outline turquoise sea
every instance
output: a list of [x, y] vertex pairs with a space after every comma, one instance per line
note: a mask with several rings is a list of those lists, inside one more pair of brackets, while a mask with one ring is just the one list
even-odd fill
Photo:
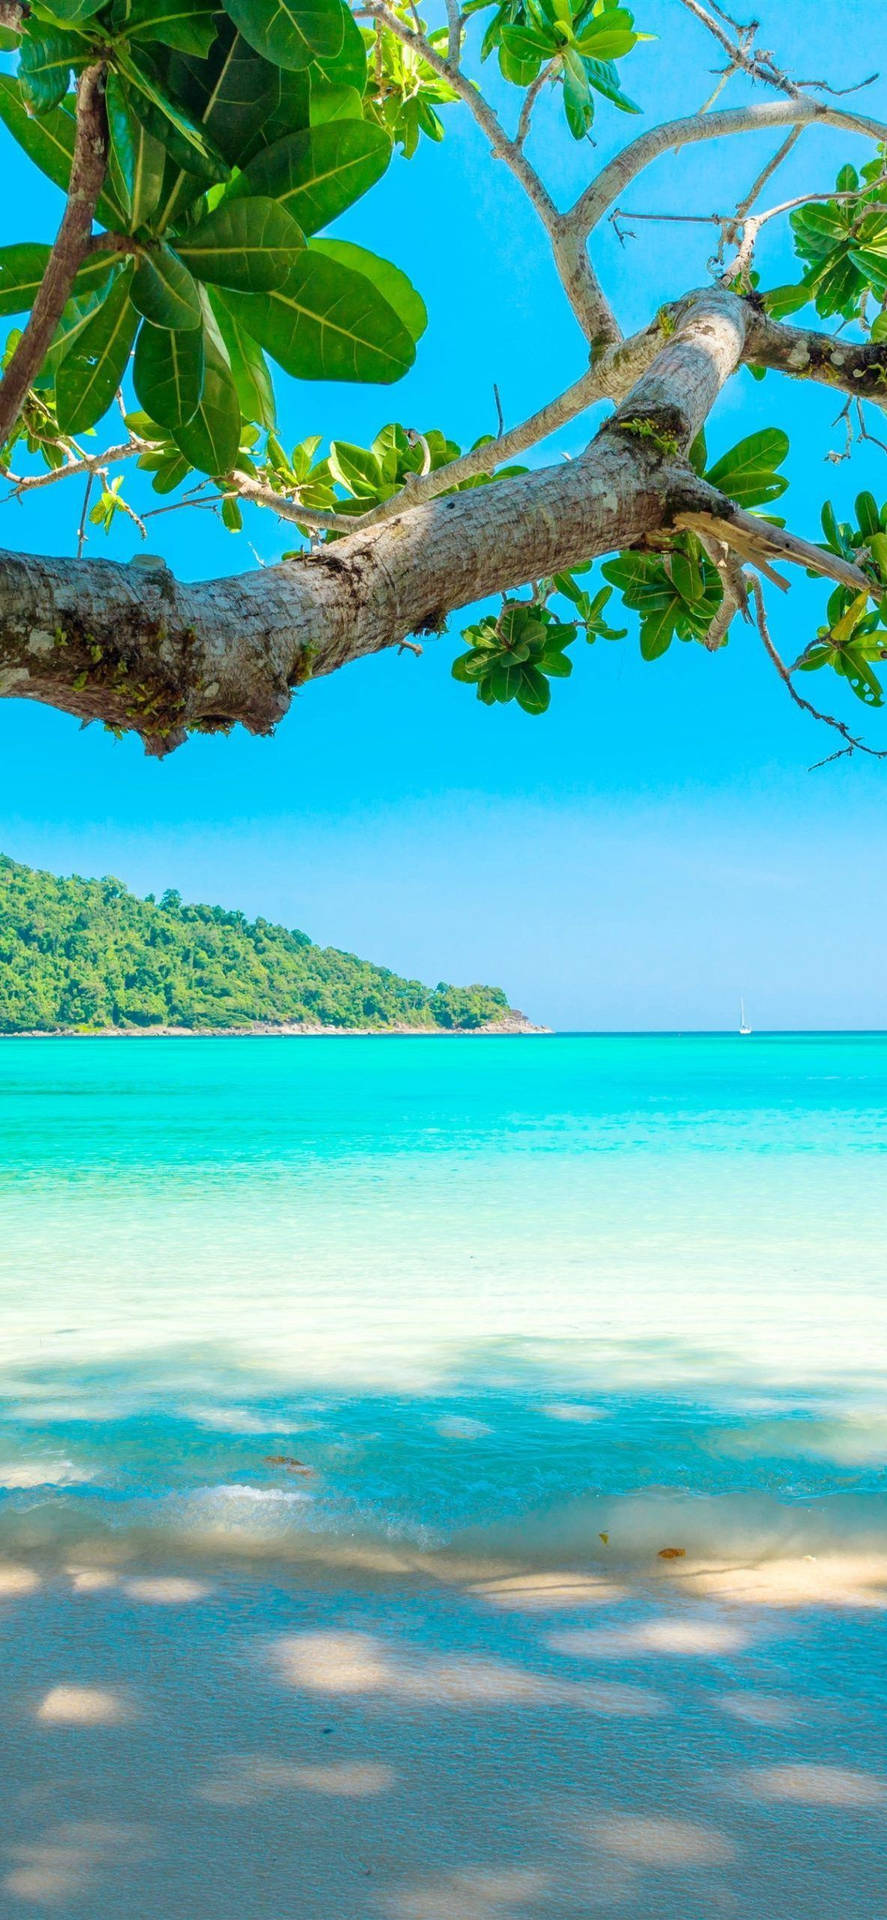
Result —
[[670, 1544], [694, 1554], [815, 1554], [827, 1546], [883, 1547], [887, 1525], [887, 1039], [884, 1035], [647, 1037], [2, 1040], [0, 1060], [0, 1550], [65, 1550], [114, 1535], [151, 1550], [255, 1556], [509, 1554], [560, 1565], [626, 1562]]

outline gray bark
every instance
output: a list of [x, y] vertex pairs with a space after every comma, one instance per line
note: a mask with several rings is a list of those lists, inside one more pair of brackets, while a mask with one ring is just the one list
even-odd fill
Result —
[[477, 600], [663, 532], [680, 511], [722, 511], [726, 503], [698, 483], [678, 455], [697, 430], [743, 350], [747, 307], [736, 295], [718, 288], [694, 301], [657, 359], [582, 458], [497, 484], [435, 499], [290, 562], [241, 576], [185, 585], [162, 566], [0, 555], [0, 694], [31, 698], [142, 735], [150, 751], [165, 752], [191, 729], [214, 730], [239, 722], [253, 732], [269, 732], [289, 705], [294, 686], [417, 634], [442, 631], [449, 613]]

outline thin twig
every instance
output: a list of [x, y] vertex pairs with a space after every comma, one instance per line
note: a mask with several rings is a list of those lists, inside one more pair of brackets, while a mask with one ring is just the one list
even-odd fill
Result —
[[729, 64], [721, 72], [714, 88], [698, 110], [702, 114], [709, 112], [713, 107], [728, 84], [733, 75], [737, 70], [736, 62], [731, 60]]
[[458, 0], [446, 0], [446, 7], [448, 23], [448, 34], [447, 57], [450, 67], [458, 68], [461, 54], [462, 32], [462, 19]]
[[816, 763], [808, 770], [813, 771], [857, 750], [877, 759], [887, 759], [887, 749], [876, 749], [851, 732], [847, 725], [835, 717], [819, 709], [799, 694], [793, 683], [791, 674], [774, 645], [768, 627], [763, 591], [760, 581], [754, 575], [751, 580], [751, 589], [755, 603], [758, 630], [767, 654], [795, 704], [813, 718], [837, 731], [847, 744], [825, 760]]
[[747, 193], [736, 209], [737, 221], [742, 220], [750, 211], [761, 192], [800, 139], [803, 129], [799, 127], [793, 127], [776, 152], [756, 177]]
[[518, 122], [515, 138], [515, 143], [518, 148], [522, 148], [529, 133], [534, 108], [542, 88], [548, 79], [548, 68], [544, 66], [526, 90]]
[[95, 476], [94, 471], [90, 471], [87, 476], [82, 505], [77, 538], [77, 558], [81, 559], [86, 538], [86, 520], [90, 497]]
[[[496, 440], [483, 443], [426, 475], [424, 479], [415, 478], [410, 487], [391, 497], [352, 524], [364, 528], [379, 523], [451, 490], [480, 474], [490, 472], [526, 449], [536, 445], [611, 392], [611, 383], [599, 367], [586, 370], [577, 382], [527, 420], [501, 434]], [[606, 363], [608, 371], [619, 357], [617, 349]]]
[[274, 511], [280, 518], [308, 528], [352, 533], [360, 523], [359, 517], [310, 508], [274, 491], [243, 472], [235, 470], [230, 477], [233, 491], [241, 498]]
[[743, 27], [716, 5], [711, 12], [697, 0], [682, 0], [682, 4], [707, 28], [728, 55], [734, 70], [740, 69], [752, 78], [760, 80], [793, 97], [798, 95], [798, 84], [794, 82], [776, 66], [771, 54], [755, 50], [753, 42], [760, 23], [753, 21]]
[[98, 456], [83, 456], [67, 461], [60, 467], [32, 475], [20, 476], [9, 473], [6, 477], [13, 483], [10, 492], [0, 504], [4, 504], [10, 499], [83, 474], [95, 473], [108, 466], [119, 463], [147, 450], [150, 444], [134, 436], [128, 442], [113, 446]]

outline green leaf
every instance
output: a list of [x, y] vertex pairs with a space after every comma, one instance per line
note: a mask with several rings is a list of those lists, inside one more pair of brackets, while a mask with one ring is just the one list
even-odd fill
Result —
[[367, 48], [357, 22], [347, 5], [342, 8], [343, 38], [341, 46], [335, 54], [318, 56], [310, 70], [312, 96], [319, 86], [352, 87], [362, 96], [366, 90], [368, 78]]
[[666, 568], [678, 593], [683, 601], [691, 608], [702, 596], [704, 591], [702, 574], [697, 551], [693, 542], [689, 542], [684, 546], [673, 550]]
[[309, 84], [307, 74], [285, 71], [260, 57], [226, 17], [218, 14], [219, 35], [206, 62], [183, 56], [172, 59], [169, 72], [169, 88], [231, 166], [245, 167], [256, 152], [308, 124], [309, 110]]
[[883, 299], [887, 292], [887, 247], [857, 246], [850, 250], [849, 259], [862, 275], [879, 299]]
[[869, 536], [868, 543], [873, 560], [877, 568], [882, 581], [887, 582], [887, 531], [878, 530]]
[[307, 233], [312, 235], [332, 221], [382, 177], [391, 157], [391, 142], [381, 126], [362, 120], [342, 120], [296, 133], [256, 156], [246, 168], [237, 184], [236, 193], [266, 195], [280, 202]]
[[748, 436], [727, 452], [705, 474], [708, 483], [730, 497], [739, 506], [748, 507], [774, 500], [786, 491], [789, 481], [774, 471], [787, 457], [790, 445], [788, 437], [782, 429], [767, 428]]
[[649, 662], [661, 657], [668, 649], [672, 641], [675, 622], [674, 601], [668, 606], [648, 615], [643, 619], [640, 636], [640, 648], [643, 659]]
[[210, 288], [210, 299], [213, 311], [229, 360], [243, 419], [272, 430], [276, 421], [276, 408], [272, 378], [262, 350], [227, 306], [223, 294]]
[[518, 25], [507, 25], [501, 29], [500, 44], [506, 48], [509, 54], [519, 61], [535, 62], [536, 68], [544, 61], [552, 58], [560, 49], [561, 44], [556, 34], [548, 30]]
[[182, 331], [159, 328], [145, 320], [138, 333], [133, 366], [133, 379], [137, 397], [147, 412], [159, 425], [171, 430], [184, 426], [194, 417], [202, 396], [205, 366], [204, 332], [202, 327]]
[[227, 474], [235, 463], [240, 443], [241, 417], [236, 388], [227, 354], [207, 297], [203, 294], [205, 372], [202, 396], [193, 418], [185, 425], [174, 430], [173, 438], [181, 452], [195, 468], [214, 476]]
[[856, 498], [855, 505], [858, 526], [861, 532], [868, 538], [881, 532], [881, 522], [876, 500], [872, 493], [867, 490], [859, 493]]
[[227, 0], [226, 10], [244, 37], [263, 57], [283, 68], [297, 70], [308, 66], [315, 57], [334, 57], [343, 47], [345, 30], [342, 0]]
[[392, 307], [365, 276], [306, 247], [284, 284], [265, 295], [228, 294], [227, 303], [249, 332], [287, 372], [298, 378], [388, 383], [399, 378], [414, 361], [414, 343]]
[[[528, 44], [522, 28], [502, 28], [499, 47], [499, 66], [504, 78], [517, 86], [524, 87], [531, 85], [540, 72], [544, 57], [532, 44]], [[555, 50], [552, 46], [547, 57]]]
[[29, 35], [22, 41], [19, 73], [24, 95], [35, 113], [41, 114], [57, 106], [69, 89], [72, 67], [81, 68], [87, 64], [83, 42], [75, 35], [46, 29], [39, 37]]
[[113, 401], [124, 375], [138, 319], [129, 297], [134, 268], [130, 264], [115, 278], [105, 299], [87, 326], [80, 332], [60, 363], [56, 385], [58, 422], [63, 433], [72, 434], [83, 432], [99, 420]]
[[131, 111], [126, 86], [113, 71], [107, 78], [106, 95], [110, 140], [109, 171], [115, 194], [126, 214], [130, 230], [134, 231], [141, 227], [154, 211], [159, 201], [166, 159], [165, 150]]
[[829, 644], [815, 645], [808, 648], [802, 658], [798, 661], [796, 670], [811, 671], [818, 670], [827, 664], [831, 664], [834, 658], [835, 650]]
[[619, 8], [610, 10], [585, 25], [576, 42], [577, 51], [582, 55], [598, 60], [607, 61], [622, 58], [636, 46], [638, 37], [633, 28], [632, 15], [627, 11]]
[[101, 304], [109, 287], [112, 274], [119, 270], [120, 255], [105, 257], [105, 271], [103, 279], [95, 287], [84, 293], [72, 296], [66, 303], [49, 351], [45, 357], [39, 374], [33, 383], [36, 389], [48, 388], [54, 390], [58, 367], [64, 355], [88, 323]]
[[[28, 242], [0, 249], [0, 316], [22, 313], [30, 309], [44, 277], [51, 250], [47, 244]], [[113, 258], [105, 253], [90, 256], [76, 275], [73, 287], [74, 293], [83, 294], [97, 287], [108, 275]]]
[[594, 102], [584, 70], [579, 74], [565, 61], [563, 77], [563, 87], [565, 115], [569, 129], [575, 140], [584, 139], [594, 121]]
[[133, 110], [149, 132], [159, 139], [178, 166], [206, 181], [219, 181], [227, 178], [229, 168], [208, 137], [203, 127], [192, 121], [188, 114], [164, 92], [155, 79], [145, 54], [137, 61], [126, 56], [118, 49], [116, 57], [118, 66], [130, 84], [129, 100]]
[[884, 704], [882, 686], [857, 644], [844, 644], [834, 662], [835, 670], [845, 678], [856, 696], [867, 706], [878, 708]]
[[420, 339], [427, 325], [427, 310], [423, 300], [406, 275], [390, 262], [353, 243], [334, 239], [314, 239], [309, 242], [309, 251], [330, 261], [334, 261], [367, 279], [392, 309], [414, 342]]
[[179, 487], [192, 469], [189, 461], [174, 447], [169, 451], [141, 455], [137, 462], [138, 467], [153, 474], [152, 486], [155, 492], [162, 495], [170, 493]]
[[374, 452], [349, 443], [334, 440], [330, 446], [329, 468], [334, 480], [355, 498], [374, 499], [379, 498], [382, 488], [382, 476], [380, 459]]
[[583, 63], [589, 83], [594, 89], [622, 111], [634, 114], [639, 114], [643, 110], [621, 90], [619, 83], [617, 69], [609, 62], [584, 57]]
[[[76, 131], [74, 115], [66, 106], [60, 106], [36, 117], [27, 111], [19, 81], [11, 76], [0, 73], [0, 117], [9, 131], [28, 156], [53, 183], [66, 192], [69, 183]], [[106, 189], [98, 202], [97, 216], [109, 226], [125, 227], [125, 214]]]
[[283, 206], [273, 199], [255, 196], [225, 200], [201, 222], [188, 230], [178, 243], [178, 254], [198, 279], [245, 292], [263, 292], [283, 283], [305, 241], [299, 227]]
[[363, 102], [360, 92], [351, 85], [329, 86], [311, 84], [310, 96], [310, 126], [324, 125], [337, 120], [355, 121], [363, 118]]
[[553, 646], [545, 649], [538, 662], [541, 671], [550, 677], [565, 678], [571, 676], [573, 669], [573, 662], [560, 648]]
[[810, 302], [812, 292], [805, 283], [796, 286], [786, 285], [772, 289], [763, 296], [766, 311], [771, 318], [780, 319], [788, 316], [800, 310]]
[[105, 4], [105, 0], [53, 0], [52, 5], [46, 9], [58, 20], [73, 23], [79, 22], [92, 16]]
[[158, 42], [166, 46], [202, 57], [208, 54], [216, 37], [218, 8], [217, 0], [127, 0], [125, 30], [127, 37], [134, 42]]
[[141, 254], [132, 285], [131, 297], [138, 312], [157, 327], [183, 330], [201, 327], [202, 313], [198, 287], [186, 266], [169, 247], [162, 243]]
[[517, 697], [524, 669], [522, 664], [500, 659], [490, 670], [486, 676], [486, 683], [495, 701], [505, 704]]
[[[551, 694], [548, 680], [543, 672], [531, 665], [525, 665], [520, 672], [516, 693], [517, 704], [527, 713], [537, 715], [546, 711], [549, 707]], [[566, 662], [568, 672], [572, 663]]]

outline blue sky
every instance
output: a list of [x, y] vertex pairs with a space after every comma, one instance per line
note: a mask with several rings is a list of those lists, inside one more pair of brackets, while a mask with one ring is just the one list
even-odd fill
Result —
[[[543, 719], [481, 705], [448, 675], [459, 627], [416, 659], [407, 654], [366, 661], [304, 690], [274, 740], [196, 740], [161, 764], [144, 758], [140, 747], [23, 702], [0, 702], [0, 847], [17, 858], [64, 872], [117, 873], [140, 892], [167, 886], [304, 927], [311, 935], [429, 980], [493, 979], [534, 1016], [560, 1027], [714, 1027], [732, 1024], [741, 992], [758, 1026], [883, 1026], [882, 972], [887, 920], [878, 847], [884, 822], [887, 770], [860, 758], [808, 773], [834, 742], [793, 710], [751, 631], [738, 629], [721, 656], [678, 645], [652, 667], [640, 663], [635, 632], [618, 646], [575, 647], [575, 670]], [[581, 373], [585, 347], [561, 295], [535, 223], [504, 167], [491, 163], [461, 110], [450, 111], [447, 142], [402, 163], [336, 229], [395, 258], [425, 295], [431, 320], [413, 372], [393, 390], [281, 384], [284, 440], [319, 431], [365, 442], [388, 419], [442, 428], [465, 443], [495, 426], [494, 380], [512, 423]], [[836, 397], [742, 374], [721, 401], [708, 438], [717, 451], [760, 424], [784, 423], [792, 433], [790, 524], [815, 536], [822, 497], [847, 505], [863, 483], [887, 494], [885, 454], [874, 448], [838, 467], [824, 459], [840, 442]], [[878, 64], [872, 0], [799, 9], [796, 0], [767, 0], [764, 39], [794, 72], [856, 82]], [[705, 280], [707, 230], [641, 223], [625, 248], [607, 230], [597, 254], [625, 327], [640, 325], [661, 301]], [[629, 61], [625, 81], [653, 118], [668, 118], [701, 104], [718, 51], [675, 0], [638, 0], [637, 24], [661, 37]], [[772, 136], [694, 148], [652, 170], [625, 198], [635, 210], [727, 210], [777, 143]], [[232, 540], [207, 516], [174, 514], [153, 521], [150, 544], [185, 578], [254, 566], [247, 543]], [[574, 146], [545, 102], [534, 151], [565, 205], [600, 162], [642, 124], [602, 107], [595, 150]], [[74, 486], [2, 507], [0, 543], [34, 550], [73, 551], [81, 497]], [[59, 200], [2, 135], [5, 239], [51, 237]], [[828, 187], [843, 159], [870, 157], [863, 141], [816, 130], [781, 171], [772, 198]], [[771, 607], [775, 638], [789, 658], [811, 637], [824, 596], [798, 576], [786, 601]], [[260, 560], [272, 562], [291, 541], [269, 516], [253, 513], [246, 531]], [[829, 705], [887, 745], [887, 724], [818, 680]], [[771, 284], [791, 271], [774, 222], [760, 261]], [[107, 544], [96, 529], [88, 552], [126, 559], [140, 543], [127, 528]], [[574, 423], [542, 457], [579, 451], [599, 415]], [[887, 119], [887, 86], [881, 81], [860, 97], [866, 111]], [[502, 104], [514, 114], [519, 96], [500, 85]]]

